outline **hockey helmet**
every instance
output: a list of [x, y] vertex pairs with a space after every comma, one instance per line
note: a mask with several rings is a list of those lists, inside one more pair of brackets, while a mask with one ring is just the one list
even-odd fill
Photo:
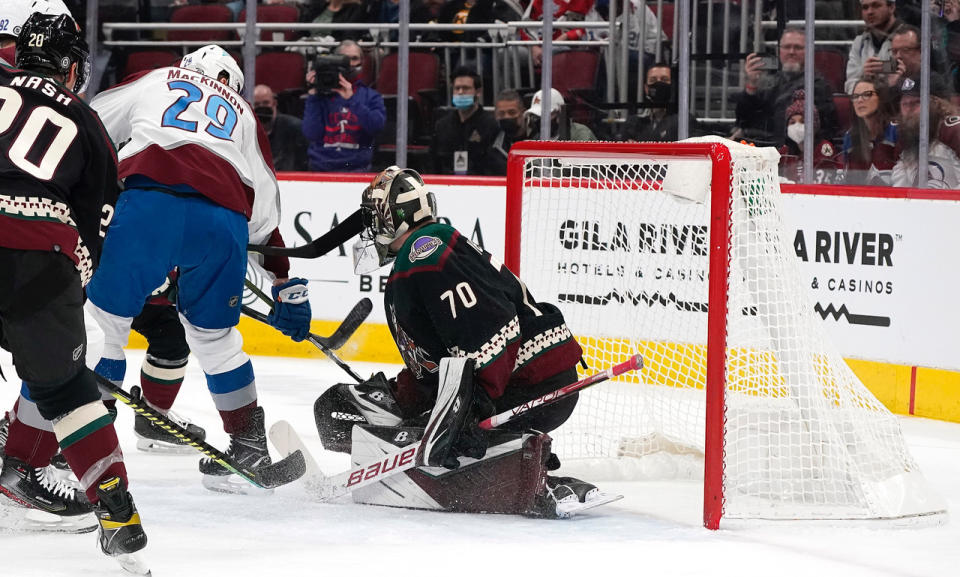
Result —
[[32, 14], [22, 26], [16, 45], [16, 66], [25, 70], [67, 76], [73, 63], [77, 63], [76, 72], [77, 76], [73, 91], [79, 93], [84, 91], [90, 75], [89, 50], [78, 26], [68, 14], [49, 15], [38, 12]]
[[62, 15], [72, 16], [65, 4], [60, 0], [5, 0], [0, 7], [0, 37], [6, 36], [19, 37], [24, 24], [33, 13], [38, 13], [50, 15]]
[[232, 56], [219, 46], [210, 44], [182, 57], [180, 67], [195, 71], [217, 80], [225, 79], [227, 84], [238, 93], [243, 90], [244, 82], [244, 76], [238, 65]]
[[[414, 170], [391, 166], [380, 173], [362, 193], [361, 208], [364, 221], [364, 229], [361, 233], [360, 250], [372, 246], [376, 249], [378, 266], [383, 266], [392, 261], [395, 255], [390, 249], [390, 245], [414, 227], [436, 217], [436, 202], [434, 194], [428, 191], [420, 175]], [[359, 255], [355, 252], [355, 264], [360, 264], [356, 259]]]

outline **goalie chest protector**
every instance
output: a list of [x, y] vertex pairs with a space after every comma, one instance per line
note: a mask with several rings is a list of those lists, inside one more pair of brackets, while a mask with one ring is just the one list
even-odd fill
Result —
[[478, 379], [492, 399], [500, 398], [508, 384], [518, 386], [536, 383], [576, 365], [583, 352], [566, 325], [559, 309], [548, 303], [538, 303], [520, 280], [494, 257], [447, 224], [433, 223], [415, 230], [398, 253], [385, 291], [385, 308], [390, 329], [407, 366], [422, 387], [435, 392], [440, 358], [467, 356], [475, 359]]

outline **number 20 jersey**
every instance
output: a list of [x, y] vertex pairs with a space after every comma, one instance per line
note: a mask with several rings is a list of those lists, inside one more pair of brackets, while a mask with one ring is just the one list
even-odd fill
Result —
[[245, 215], [249, 222], [250, 242], [259, 244], [266, 240], [279, 223], [279, 195], [267, 137], [251, 108], [237, 92], [214, 79], [185, 68], [167, 67], [139, 74], [96, 96], [91, 103], [119, 149], [119, 176], [142, 175], [156, 182], [171, 185], [187, 185], [217, 204]]
[[117, 197], [117, 158], [112, 144], [97, 116], [79, 97], [51, 79], [28, 72], [0, 65], [0, 247], [15, 249], [60, 252], [73, 260], [84, 284], [91, 278], [99, 256], [101, 220], [110, 214]]

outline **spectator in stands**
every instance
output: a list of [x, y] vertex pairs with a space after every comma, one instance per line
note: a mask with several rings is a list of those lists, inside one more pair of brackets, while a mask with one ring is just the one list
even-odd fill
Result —
[[[779, 43], [779, 72], [765, 70], [765, 57], [755, 53], [747, 56], [745, 67], [747, 78], [744, 92], [740, 94], [736, 109], [736, 129], [733, 138], [755, 141], [760, 144], [781, 146], [785, 143], [786, 127], [785, 109], [793, 102], [795, 92], [803, 88], [805, 31], [801, 28], [787, 26], [782, 33]], [[818, 74], [815, 78], [814, 97], [815, 106], [820, 114], [821, 136], [826, 139], [832, 139], [837, 133], [836, 112], [829, 84]]]
[[278, 112], [276, 95], [268, 85], [256, 85], [254, 92], [254, 111], [268, 135], [275, 171], [303, 171], [307, 169], [306, 157], [308, 145], [303, 135], [300, 118]]
[[[559, 22], [584, 21], [589, 13], [594, 9], [595, 0], [554, 0], [553, 5], [555, 9], [553, 20]], [[586, 30], [582, 28], [555, 28], [553, 38], [555, 40], [582, 40], [586, 35]], [[533, 0], [528, 8], [529, 16], [524, 20], [541, 21], [543, 14], [543, 5], [542, 0]], [[542, 60], [542, 46], [535, 45], [530, 47], [530, 55], [533, 60], [534, 65], [539, 67]], [[541, 39], [541, 31], [537, 29], [528, 31], [521, 30], [521, 39]]]
[[[894, 30], [891, 40], [891, 54], [897, 61], [897, 68], [896, 73], [889, 76], [888, 80], [889, 86], [901, 86], [904, 79], [909, 78], [915, 81], [919, 80], [921, 69], [921, 31], [912, 25], [904, 24]], [[946, 56], [943, 45], [933, 44], [931, 52], [931, 75], [940, 75], [946, 71]]]
[[[676, 106], [677, 102], [672, 82], [673, 71], [670, 66], [664, 63], [654, 63], [646, 72], [644, 91], [646, 107], [636, 115], [630, 117], [625, 124], [623, 134], [625, 140], [642, 142], [646, 141], [661, 142], [678, 140], [678, 118]], [[695, 118], [691, 114], [689, 126], [690, 136], [697, 136], [701, 133]]]
[[896, 143], [897, 144], [896, 110], [886, 82], [873, 76], [855, 81], [851, 96], [851, 102], [854, 117], [850, 128], [844, 135], [842, 152], [845, 172], [845, 180], [846, 184], [890, 185], [891, 171], [897, 159]]
[[[781, 155], [780, 170], [781, 177], [794, 182], [803, 182], [804, 149], [803, 145], [806, 134], [804, 119], [805, 94], [803, 90], [797, 90], [794, 95], [794, 99], [785, 112], [786, 125], [785, 144], [778, 149]], [[822, 138], [820, 134], [820, 114], [815, 108], [813, 114], [814, 157], [813, 162], [814, 174], [809, 182], [816, 184], [832, 184], [836, 182], [838, 170], [841, 166], [835, 158], [836, 154], [830, 141]]]
[[[336, 24], [347, 23], [363, 23], [369, 21], [367, 8], [362, 0], [330, 0], [324, 3], [318, 15], [313, 19], [313, 23], [332, 23]], [[360, 39], [366, 31], [362, 30], [347, 30], [317, 29], [310, 33], [315, 36], [331, 36], [339, 41], [347, 39], [356, 40]]]
[[[861, 0], [862, 17], [867, 29], [854, 39], [847, 61], [845, 91], [851, 94], [858, 79], [868, 75], [874, 76], [893, 73], [896, 69], [896, 63], [891, 54], [891, 35], [900, 24], [895, 15], [895, 0]], [[894, 67], [885, 69], [885, 63]]]
[[454, 71], [452, 78], [452, 102], [454, 109], [436, 122], [431, 154], [434, 164], [434, 170], [439, 174], [468, 174], [475, 175], [484, 174], [487, 154], [499, 128], [495, 117], [479, 105], [479, 95], [482, 89], [481, 77], [473, 69], [462, 67]]
[[[493, 12], [494, 0], [448, 0], [442, 7], [437, 19], [437, 23], [468, 24], [490, 23], [494, 21]], [[441, 34], [442, 39], [446, 41], [456, 41], [477, 42], [481, 37], [488, 36], [485, 32], [467, 30], [453, 30]]]
[[942, 3], [942, 16], [946, 29], [946, 49], [949, 66], [949, 74], [953, 81], [953, 90], [960, 93], [960, 0], [934, 0], [932, 3], [935, 11], [937, 9], [937, 5]]
[[[550, 140], [589, 141], [598, 140], [591, 129], [585, 125], [571, 121], [561, 122], [561, 112], [565, 104], [564, 99], [560, 92], [555, 89], [551, 89], [551, 121]], [[526, 123], [529, 129], [531, 139], [541, 139], [540, 131], [542, 108], [542, 90], [535, 92], [530, 107], [526, 114], [528, 118]]]
[[508, 152], [513, 143], [527, 138], [527, 119], [522, 97], [517, 91], [510, 89], [499, 92], [496, 100], [494, 114], [500, 129], [492, 144], [487, 160], [485, 174], [506, 176]]
[[[929, 110], [929, 136], [928, 165], [923, 176], [929, 188], [942, 189], [960, 189], [960, 117], [956, 117], [956, 109], [949, 101], [949, 90], [944, 80], [939, 75], [931, 75]], [[919, 183], [918, 166], [921, 106], [919, 83], [907, 77], [901, 84], [900, 121], [898, 128], [899, 159], [892, 169], [892, 185], [899, 187], [917, 187]]]
[[345, 40], [337, 48], [336, 53], [350, 58], [351, 70], [346, 77], [340, 73], [338, 85], [320, 92], [316, 85], [316, 71], [310, 70], [306, 75], [306, 82], [310, 88], [306, 99], [302, 127], [304, 135], [309, 142], [308, 155], [309, 169], [313, 171], [332, 171], [359, 172], [370, 171], [376, 135], [382, 130], [386, 121], [386, 111], [382, 96], [359, 80], [362, 69], [363, 51], [356, 42]]

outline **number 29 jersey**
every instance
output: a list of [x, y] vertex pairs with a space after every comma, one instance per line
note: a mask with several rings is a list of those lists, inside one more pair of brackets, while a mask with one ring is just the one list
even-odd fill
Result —
[[119, 177], [142, 175], [156, 182], [172, 186], [186, 185], [221, 206], [245, 215], [249, 222], [250, 242], [260, 244], [267, 239], [279, 223], [279, 195], [267, 136], [250, 107], [236, 91], [214, 79], [184, 68], [168, 67], [142, 73], [96, 96], [91, 103], [119, 149]]
[[96, 267], [101, 245], [101, 221], [106, 222], [117, 197], [117, 157], [111, 141], [93, 110], [77, 96], [52, 79], [29, 72], [0, 65], [0, 247], [22, 250], [58, 251], [73, 260], [85, 285]]

